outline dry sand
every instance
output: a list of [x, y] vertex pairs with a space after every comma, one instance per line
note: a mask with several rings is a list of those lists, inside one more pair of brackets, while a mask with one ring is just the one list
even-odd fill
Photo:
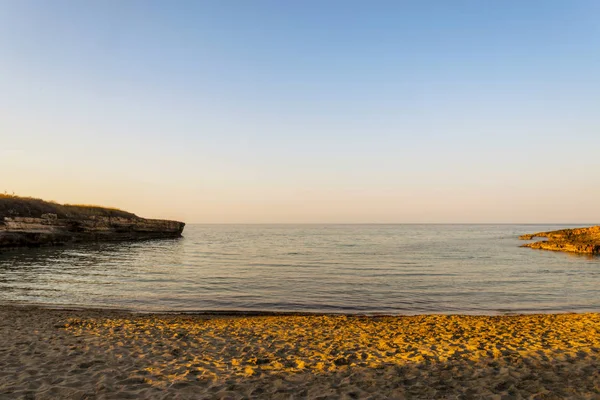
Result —
[[38, 399], [217, 398], [228, 399], [251, 398], [295, 399], [416, 398], [556, 399], [563, 398], [600, 399], [600, 314], [574, 314], [499, 316], [439, 316], [374, 317], [328, 316], [211, 316], [143, 315], [112, 311], [76, 310], [53, 310], [25, 307], [0, 306], [0, 399]]

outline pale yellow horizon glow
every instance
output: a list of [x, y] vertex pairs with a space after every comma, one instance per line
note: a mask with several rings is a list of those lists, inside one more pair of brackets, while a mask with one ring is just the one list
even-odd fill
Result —
[[5, 190], [21, 195], [74, 204], [93, 204], [120, 208], [146, 218], [173, 219], [189, 223], [439, 223], [563, 223], [584, 224], [597, 223], [596, 205], [594, 199], [599, 197], [598, 189], [579, 185], [563, 187], [559, 194], [554, 190], [541, 191], [537, 188], [514, 188], [509, 192], [503, 187], [455, 187], [436, 188], [424, 186], [403, 191], [401, 187], [384, 189], [364, 187], [328, 189], [323, 187], [267, 187], [263, 185], [222, 187], [191, 185], [177, 186], [164, 182], [109, 179], [86, 179], [85, 174], [79, 176], [73, 171], [68, 177], [58, 172], [14, 171], [9, 178], [2, 179]]

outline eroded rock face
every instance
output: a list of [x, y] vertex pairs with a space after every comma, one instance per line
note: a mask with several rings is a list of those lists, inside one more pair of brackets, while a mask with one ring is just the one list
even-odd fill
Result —
[[185, 224], [177, 221], [146, 219], [120, 209], [103, 207], [92, 205], [64, 205], [35, 198], [0, 194], [0, 249], [12, 247], [66, 244], [73, 242], [117, 240], [137, 240], [159, 238], [173, 238], [180, 237], [184, 228]]
[[94, 216], [87, 218], [70, 218], [60, 219], [53, 215], [43, 215], [42, 218], [20, 217], [0, 217], [0, 248], [28, 246], [55, 245], [87, 241], [126, 240], [138, 240], [158, 238], [176, 238], [182, 235], [185, 223], [176, 221], [146, 219], [137, 217], [133, 218]]
[[529, 243], [522, 246], [537, 249], [578, 253], [600, 255], [600, 226], [593, 226], [593, 227], [570, 229], [565, 229], [561, 230], [522, 235], [519, 239], [526, 240], [530, 240], [538, 237], [540, 238], [544, 237], [549, 240]]

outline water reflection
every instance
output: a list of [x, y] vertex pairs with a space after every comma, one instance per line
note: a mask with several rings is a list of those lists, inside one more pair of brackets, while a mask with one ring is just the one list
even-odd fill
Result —
[[556, 228], [547, 226], [491, 225], [381, 225], [225, 226], [191, 225], [186, 228], [186, 237], [179, 240], [156, 240], [143, 242], [84, 244], [66, 247], [14, 250], [0, 255], [0, 301], [11, 301], [156, 310], [245, 310], [408, 313], [473, 313], [600, 310], [600, 258], [520, 248], [517, 238], [522, 233]]
[[12, 250], [0, 255], [0, 299], [41, 303], [80, 305], [121, 306], [140, 297], [134, 292], [143, 288], [142, 282], [149, 279], [156, 273], [162, 275], [182, 263], [185, 248], [181, 239], [168, 239], [137, 242], [92, 243], [61, 247], [50, 247]]

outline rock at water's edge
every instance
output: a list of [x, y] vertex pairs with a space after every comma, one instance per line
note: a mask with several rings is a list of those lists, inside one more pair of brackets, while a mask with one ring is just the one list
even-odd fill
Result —
[[145, 219], [124, 211], [90, 206], [65, 206], [36, 199], [22, 198], [11, 196], [2, 196], [0, 200], [0, 249], [26, 246], [59, 245], [76, 242], [93, 241], [128, 240], [135, 240], [169, 238], [180, 238], [186, 223], [175, 221], [165, 220]]
[[533, 234], [527, 234], [520, 236], [520, 240], [530, 240], [537, 237], [541, 238], [544, 237], [549, 240], [529, 243], [521, 246], [537, 249], [587, 254], [600, 254], [600, 225], [584, 228], [567, 229], [545, 232], [541, 232]]

